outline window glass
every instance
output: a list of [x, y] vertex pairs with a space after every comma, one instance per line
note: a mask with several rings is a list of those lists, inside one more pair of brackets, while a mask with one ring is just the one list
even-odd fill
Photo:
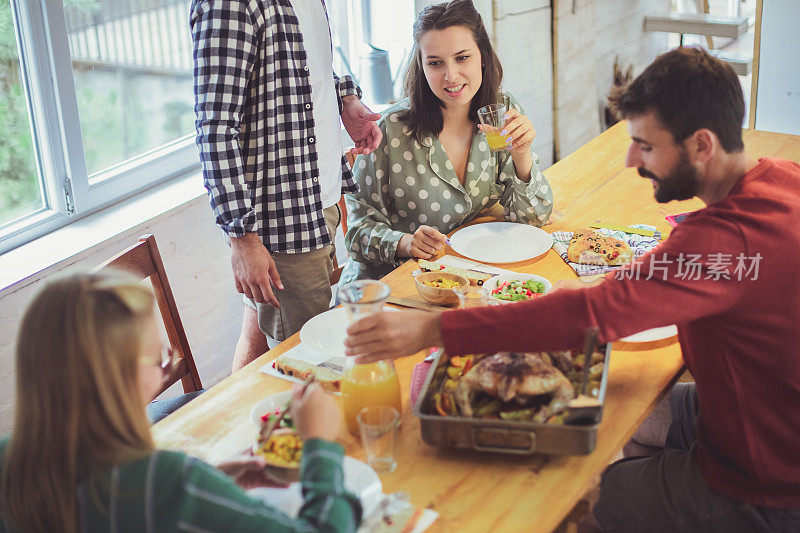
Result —
[[188, 3], [184, 0], [64, 0], [64, 12], [73, 70], [80, 123], [88, 173], [91, 177], [124, 161], [194, 133], [191, 38], [188, 25]]
[[334, 69], [339, 74], [352, 74], [362, 89], [364, 102], [371, 106], [388, 104], [401, 96], [403, 71], [413, 46], [412, 29], [414, 18], [414, 2], [410, 0], [391, 2], [383, 0], [326, 0], [334, 47]]
[[24, 86], [11, 8], [9, 0], [0, 0], [0, 225], [41, 210], [46, 206], [42, 187], [37, 169], [28, 102]]

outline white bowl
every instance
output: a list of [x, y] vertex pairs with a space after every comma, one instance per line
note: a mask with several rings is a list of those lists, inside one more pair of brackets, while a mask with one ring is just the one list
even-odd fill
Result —
[[[509, 274], [501, 274], [493, 277], [485, 281], [483, 285], [489, 292], [489, 296], [491, 297], [491, 292], [496, 289], [499, 284], [508, 281], [523, 281], [532, 280], [542, 282], [544, 285], [544, 295], [552, 288], [552, 283], [546, 278], [534, 274], [514, 273]], [[514, 303], [509, 301], [494, 299], [503, 303]]]
[[256, 403], [251, 409], [250, 414], [250, 418], [252, 422], [257, 428], [261, 428], [261, 416], [270, 412], [273, 412], [284, 407], [292, 394], [292, 391], [283, 391], [269, 396]]

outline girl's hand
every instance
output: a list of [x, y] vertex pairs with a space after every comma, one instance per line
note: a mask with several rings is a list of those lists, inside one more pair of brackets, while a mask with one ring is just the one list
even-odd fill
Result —
[[223, 462], [216, 465], [216, 468], [232, 478], [240, 486], [245, 489], [250, 489], [258, 487], [262, 487], [277, 486], [274, 482], [269, 479], [264, 470], [266, 465], [264, 458], [258, 455], [254, 455], [249, 451], [245, 451], [238, 456]]
[[505, 126], [501, 132], [502, 134], [511, 136], [512, 146], [510, 150], [512, 157], [530, 153], [530, 147], [536, 135], [536, 132], [530, 119], [526, 116], [520, 113], [515, 109], [512, 108], [507, 111]]
[[403, 235], [398, 243], [396, 255], [400, 257], [413, 257], [425, 259], [429, 259], [438, 253], [444, 246], [447, 242], [447, 237], [440, 232], [435, 228], [426, 225], [422, 225], [412, 234], [407, 234]]
[[294, 386], [293, 391], [293, 398], [290, 412], [295, 423], [299, 435], [304, 441], [312, 438], [316, 438], [333, 441], [339, 433], [341, 418], [339, 406], [334, 397], [324, 391], [318, 383], [311, 383], [303, 393], [303, 386]]

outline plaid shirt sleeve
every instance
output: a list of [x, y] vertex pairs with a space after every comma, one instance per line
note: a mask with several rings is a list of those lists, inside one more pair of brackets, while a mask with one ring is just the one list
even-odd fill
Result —
[[196, 119], [196, 142], [199, 148], [205, 187], [208, 191], [212, 208], [218, 225], [230, 236], [239, 237], [248, 232], [258, 232], [258, 223], [253, 204], [253, 195], [246, 178], [243, 151], [239, 141], [247, 91], [257, 51], [256, 39], [260, 33], [245, 2], [231, 1], [197, 0], [193, 3], [190, 22], [193, 44], [195, 107]]
[[230, 533], [257, 531], [308, 532], [356, 532], [361, 521], [362, 509], [359, 500], [344, 488], [342, 471], [343, 448], [337, 443], [315, 439], [305, 441], [301, 465], [301, 477], [303, 504], [296, 519], [291, 518], [282, 511], [248, 495], [228, 477], [216, 469], [196, 459], [187, 458], [184, 468], [182, 490], [178, 497], [169, 500], [180, 512], [178, 526], [184, 531], [223, 531]]
[[356, 95], [360, 100], [362, 95], [361, 89], [355, 83], [351, 76], [348, 75], [340, 77], [334, 73], [333, 76], [338, 101], [339, 113], [341, 115], [343, 108], [343, 99], [347, 96]]

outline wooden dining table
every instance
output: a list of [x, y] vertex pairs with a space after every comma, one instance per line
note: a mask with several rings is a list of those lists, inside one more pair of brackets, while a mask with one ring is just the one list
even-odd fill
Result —
[[[653, 345], [617, 347], [612, 350], [605, 403], [594, 452], [583, 456], [507, 455], [434, 448], [421, 441], [420, 424], [409, 404], [409, 385], [412, 368], [423, 359], [425, 352], [396, 360], [403, 398], [402, 421], [397, 452], [397, 469], [381, 476], [384, 492], [405, 491], [413, 505], [433, 509], [440, 514], [430, 531], [553, 531], [596, 480], [684, 369], [678, 343], [669, 342]], [[625, 169], [624, 160], [629, 141], [625, 122], [617, 124], [544, 172], [553, 190], [555, 208], [545, 231], [570, 230], [596, 223], [620, 225], [653, 224], [666, 237], [671, 229], [664, 216], [702, 208], [700, 200], [656, 204], [650, 180], [640, 178], [635, 169]], [[252, 445], [258, 431], [249, 418], [250, 407], [265, 397], [290, 388], [290, 382], [260, 373], [259, 368], [301, 342], [297, 333], [154, 426], [155, 441], [159, 448], [178, 449], [215, 464]], [[780, 157], [800, 161], [800, 136], [744, 130], [745, 145], [750, 155]], [[517, 263], [498, 265], [510, 270], [541, 275], [554, 282], [578, 276], [552, 249], [540, 257]], [[394, 296], [418, 299], [411, 273], [418, 266], [411, 260], [384, 277]], [[359, 441], [344, 430], [339, 439], [348, 455], [364, 461], [364, 453]], [[447, 247], [445, 254], [458, 255]]]

